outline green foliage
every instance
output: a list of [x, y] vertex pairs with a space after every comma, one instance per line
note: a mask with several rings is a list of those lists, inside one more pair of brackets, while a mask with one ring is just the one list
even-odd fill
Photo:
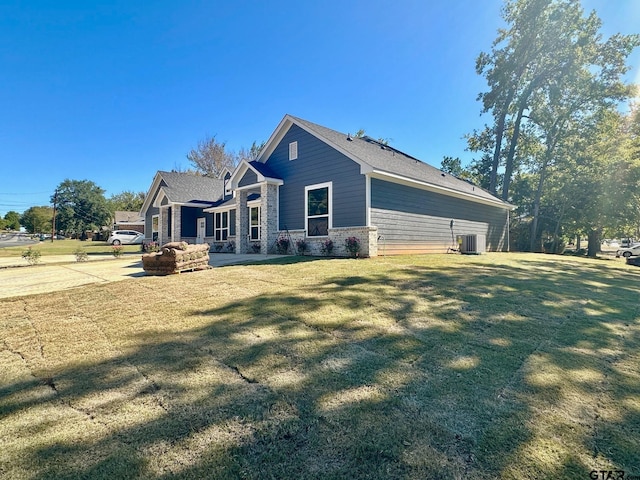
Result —
[[561, 239], [552, 239], [554, 238], [548, 240], [543, 243], [544, 252], [552, 254], [563, 254], [565, 250], [566, 246], [565, 242]]
[[20, 220], [21, 217], [19, 213], [14, 211], [9, 211], [5, 214], [4, 219], [5, 224], [4, 228], [11, 230], [19, 230], [21, 225]]
[[40, 261], [41, 255], [40, 251], [32, 248], [33, 247], [28, 247], [22, 254], [22, 258], [24, 258], [29, 264], [30, 265], [35, 265], [39, 263]]
[[[573, 124], [579, 124], [584, 115], [628, 98], [632, 90], [622, 82], [622, 75], [627, 72], [626, 60], [633, 49], [640, 44], [639, 35], [614, 35], [604, 41], [599, 31], [602, 23], [594, 12], [586, 16], [578, 0], [508, 0], [503, 10], [506, 28], [500, 30], [490, 52], [481, 54], [476, 61], [476, 71], [487, 79], [489, 90], [480, 95], [485, 112], [492, 112], [495, 124], [488, 130], [493, 139], [491, 161], [490, 190], [497, 193], [499, 184], [498, 171], [504, 165], [504, 176], [502, 184], [502, 198], [508, 200], [511, 179], [514, 173], [529, 162], [526, 142], [537, 141], [545, 146], [548, 154], [535, 159], [543, 171], [553, 159], [558, 159], [557, 149]], [[528, 138], [523, 144], [523, 136]]]
[[123, 255], [124, 251], [124, 249], [122, 245], [114, 245], [111, 247], [112, 251], [112, 255], [117, 258], [119, 258]]
[[136, 212], [141, 210], [146, 194], [142, 192], [124, 191], [122, 192], [111, 196], [108, 200], [109, 208], [112, 213], [116, 211], [121, 211]]
[[66, 179], [57, 187], [57, 199], [52, 196], [52, 204], [55, 200], [57, 204], [57, 212], [56, 220], [57, 228], [64, 231], [68, 234], [84, 235], [86, 230], [95, 230], [110, 224], [112, 216], [108, 203], [104, 196], [104, 190], [97, 186], [94, 182], [86, 180], [79, 181]]
[[53, 211], [52, 207], [46, 206], [35, 206], [26, 210], [22, 215], [20, 221], [21, 224], [28, 232], [33, 234], [51, 231], [52, 225]]

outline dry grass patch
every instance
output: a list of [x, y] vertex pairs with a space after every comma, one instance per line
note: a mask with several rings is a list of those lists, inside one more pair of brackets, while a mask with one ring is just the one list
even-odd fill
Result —
[[12, 478], [523, 478], [588, 478], [592, 469], [617, 469], [640, 476], [640, 309], [637, 298], [638, 273], [621, 263], [532, 255], [430, 256], [358, 260], [321, 260], [219, 268], [177, 276], [143, 278], [0, 302], [0, 474]]

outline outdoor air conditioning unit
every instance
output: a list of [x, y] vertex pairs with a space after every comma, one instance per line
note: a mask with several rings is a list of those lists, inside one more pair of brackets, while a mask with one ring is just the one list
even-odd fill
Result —
[[470, 234], [466, 235], [462, 235], [461, 238], [460, 248], [460, 252], [464, 254], [480, 254], [486, 252], [486, 236], [481, 234]]

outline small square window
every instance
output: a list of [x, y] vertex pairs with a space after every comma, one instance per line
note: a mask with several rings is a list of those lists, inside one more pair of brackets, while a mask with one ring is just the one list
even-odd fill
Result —
[[298, 157], [298, 147], [297, 140], [293, 142], [289, 143], [289, 160], [296, 160]]

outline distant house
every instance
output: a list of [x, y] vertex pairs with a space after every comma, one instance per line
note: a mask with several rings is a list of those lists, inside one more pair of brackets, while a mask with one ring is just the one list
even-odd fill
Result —
[[219, 249], [232, 243], [237, 253], [257, 251], [264, 253], [274, 251], [277, 239], [284, 236], [293, 241], [304, 238], [312, 253], [319, 253], [325, 240], [331, 239], [335, 246], [334, 254], [345, 254], [344, 239], [357, 236], [362, 245], [362, 255], [446, 252], [455, 242], [455, 236], [462, 234], [476, 235], [486, 243], [483, 247], [490, 251], [507, 250], [510, 205], [480, 188], [443, 172], [413, 157], [368, 137], [357, 138], [286, 114], [255, 161], [242, 161], [233, 172], [224, 172], [221, 178], [215, 179], [159, 171], [146, 198], [142, 212], [146, 218], [147, 238], [155, 232], [160, 242], [179, 239], [217, 244]]
[[144, 233], [144, 227], [145, 223], [144, 216], [142, 216], [140, 212], [116, 211], [114, 214], [114, 221], [112, 230], [132, 230], [140, 233]]

